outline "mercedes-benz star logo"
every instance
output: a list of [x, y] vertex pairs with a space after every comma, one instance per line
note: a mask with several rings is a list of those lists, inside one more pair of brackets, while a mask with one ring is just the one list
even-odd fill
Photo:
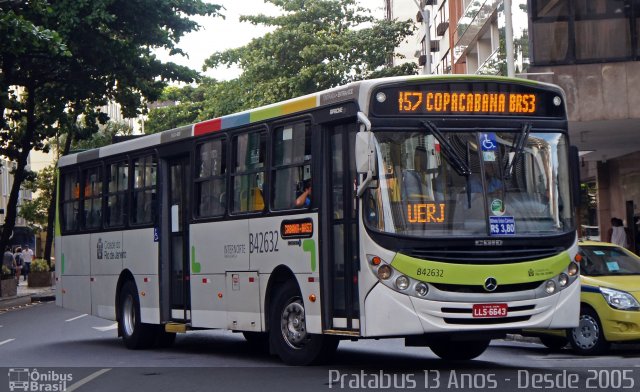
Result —
[[486, 279], [484, 283], [484, 289], [489, 292], [492, 292], [496, 290], [498, 286], [497, 280], [495, 278], [491, 277], [490, 277]]

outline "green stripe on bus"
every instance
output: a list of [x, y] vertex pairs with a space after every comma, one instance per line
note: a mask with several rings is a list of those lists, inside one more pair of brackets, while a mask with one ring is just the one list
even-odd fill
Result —
[[302, 244], [304, 253], [305, 252], [309, 252], [311, 257], [310, 263], [311, 271], [315, 273], [316, 267], [316, 253], [315, 240], [311, 239], [305, 239]]
[[391, 264], [396, 270], [408, 276], [421, 281], [446, 284], [477, 285], [483, 285], [488, 276], [496, 279], [499, 285], [523, 283], [546, 280], [564, 271], [570, 262], [569, 252], [564, 252], [555, 256], [534, 261], [505, 264], [472, 265], [466, 264], [456, 264], [424, 260], [397, 253]]
[[272, 107], [264, 109], [257, 110], [250, 113], [250, 123], [253, 123], [261, 121], [280, 116], [282, 115], [282, 108], [283, 110], [282, 104], [278, 106]]
[[191, 246], [191, 272], [194, 273], [200, 273], [201, 269], [201, 265], [200, 263], [196, 261], [196, 251], [195, 246]]

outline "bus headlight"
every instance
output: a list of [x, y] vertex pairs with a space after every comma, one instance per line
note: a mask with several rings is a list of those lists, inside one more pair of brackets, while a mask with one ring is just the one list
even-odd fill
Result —
[[429, 290], [427, 284], [420, 282], [421, 283], [417, 283], [415, 287], [415, 290], [417, 294], [423, 297], [426, 296]]
[[562, 287], [566, 286], [567, 285], [569, 281], [569, 277], [564, 273], [561, 273], [558, 278], [559, 285]]
[[397, 288], [401, 290], [406, 290], [408, 287], [410, 282], [408, 277], [402, 275], [397, 278], [396, 279], [395, 283]]
[[579, 267], [578, 266], [575, 262], [571, 262], [569, 265], [567, 272], [568, 272], [569, 276], [573, 276], [577, 275], [579, 271]]
[[378, 268], [377, 273], [378, 277], [383, 280], [387, 280], [391, 277], [392, 271], [390, 266], [386, 264], [383, 264]]
[[556, 290], [556, 284], [553, 280], [549, 280], [545, 282], [545, 292], [548, 294], [553, 294]]

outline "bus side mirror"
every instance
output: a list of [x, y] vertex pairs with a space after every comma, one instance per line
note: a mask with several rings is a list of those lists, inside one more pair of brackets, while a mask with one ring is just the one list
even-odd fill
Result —
[[569, 148], [569, 159], [571, 174], [571, 183], [573, 198], [574, 205], [576, 208], [580, 206], [581, 201], [580, 192], [580, 161], [578, 147], [572, 145]]
[[373, 180], [376, 174], [376, 150], [374, 142], [374, 137], [372, 133], [367, 131], [361, 131], [356, 134], [355, 147], [356, 169], [359, 174], [363, 174], [366, 176], [358, 187], [356, 196], [361, 197], [365, 190], [374, 184]]
[[375, 169], [375, 148], [373, 142], [373, 136], [371, 132], [360, 132], [356, 133], [355, 148], [356, 167], [359, 174], [367, 174]]

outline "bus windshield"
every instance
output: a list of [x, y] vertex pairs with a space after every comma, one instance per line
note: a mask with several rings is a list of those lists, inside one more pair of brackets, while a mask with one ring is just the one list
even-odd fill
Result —
[[365, 219], [368, 227], [378, 231], [416, 237], [447, 236], [515, 236], [552, 235], [573, 230], [567, 139], [561, 132], [537, 132], [528, 125], [521, 129], [505, 130], [440, 130], [426, 123], [424, 129], [403, 131], [373, 130], [377, 142], [378, 186], [369, 190], [365, 199]]

